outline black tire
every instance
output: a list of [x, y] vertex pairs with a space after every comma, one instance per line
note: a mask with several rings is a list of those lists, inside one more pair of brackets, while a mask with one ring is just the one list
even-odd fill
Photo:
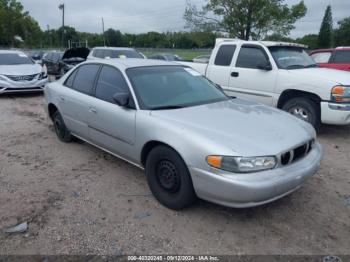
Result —
[[166, 146], [158, 146], [152, 150], [147, 158], [146, 165], [146, 174], [148, 183], [152, 193], [158, 201], [169, 209], [180, 210], [185, 208], [193, 204], [197, 198], [193, 186], [190, 174], [186, 165], [179, 154], [172, 149]]
[[67, 143], [72, 141], [72, 136], [70, 132], [66, 127], [64, 123], [63, 119], [61, 115], [57, 110], [53, 115], [53, 121], [55, 132], [60, 141]]
[[319, 131], [321, 124], [321, 117], [320, 108], [318, 104], [312, 100], [305, 98], [300, 97], [298, 98], [294, 98], [289, 100], [283, 105], [282, 109], [287, 112], [288, 112], [297, 117], [312, 124], [317, 131]]

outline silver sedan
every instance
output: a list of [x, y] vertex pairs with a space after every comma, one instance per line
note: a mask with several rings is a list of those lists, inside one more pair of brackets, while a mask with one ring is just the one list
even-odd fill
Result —
[[179, 210], [188, 206], [198, 198], [231, 207], [242, 208], [260, 205], [276, 200], [296, 190], [318, 170], [322, 156], [322, 149], [317, 141], [314, 129], [307, 123], [274, 108], [226, 96], [222, 90], [192, 69], [168, 62], [133, 59], [113, 59], [104, 61], [85, 62], [69, 72], [57, 82], [48, 84], [45, 89], [45, 106], [49, 116], [52, 120], [58, 137], [61, 141], [69, 142], [74, 136], [127, 161], [145, 170], [149, 186], [156, 199], [168, 208]]

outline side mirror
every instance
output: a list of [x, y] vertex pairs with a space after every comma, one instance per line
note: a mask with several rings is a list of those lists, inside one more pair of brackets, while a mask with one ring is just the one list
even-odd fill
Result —
[[129, 100], [130, 96], [129, 93], [115, 93], [117, 94], [113, 95], [113, 99], [115, 103], [119, 106], [123, 107], [127, 107], [129, 104]]
[[258, 63], [257, 68], [263, 70], [267, 71], [271, 71], [272, 70], [272, 66], [270, 62], [271, 61], [266, 60], [268, 61], [263, 61]]

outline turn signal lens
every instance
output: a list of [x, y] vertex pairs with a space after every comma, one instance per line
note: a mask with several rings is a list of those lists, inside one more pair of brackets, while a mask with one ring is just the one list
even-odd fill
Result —
[[207, 159], [207, 163], [211, 166], [217, 168], [219, 168], [220, 170], [222, 162], [222, 157], [220, 156], [208, 156]]
[[332, 90], [331, 99], [333, 102], [342, 103], [349, 103], [350, 101], [350, 87], [344, 86], [335, 86]]

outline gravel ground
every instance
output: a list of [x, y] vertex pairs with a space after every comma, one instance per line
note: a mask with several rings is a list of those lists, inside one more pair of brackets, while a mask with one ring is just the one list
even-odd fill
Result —
[[329, 254], [350, 255], [350, 127], [323, 127], [319, 137], [326, 154], [320, 170], [304, 187], [291, 195], [271, 204], [256, 208], [241, 210], [227, 208], [205, 202], [200, 200], [191, 208], [181, 212], [174, 212], [163, 207], [151, 196], [143, 172], [127, 163], [82, 142], [66, 144], [59, 142], [47, 121], [42, 106], [42, 95], [30, 96], [4, 96], [0, 98], [0, 230], [27, 221], [30, 225], [26, 232], [14, 235], [0, 234], [0, 254], [43, 254], [47, 255], [70, 254], [100, 254], [105, 255], [140, 254], [214, 254], [218, 255], [239, 254], [304, 254], [325, 255]]

